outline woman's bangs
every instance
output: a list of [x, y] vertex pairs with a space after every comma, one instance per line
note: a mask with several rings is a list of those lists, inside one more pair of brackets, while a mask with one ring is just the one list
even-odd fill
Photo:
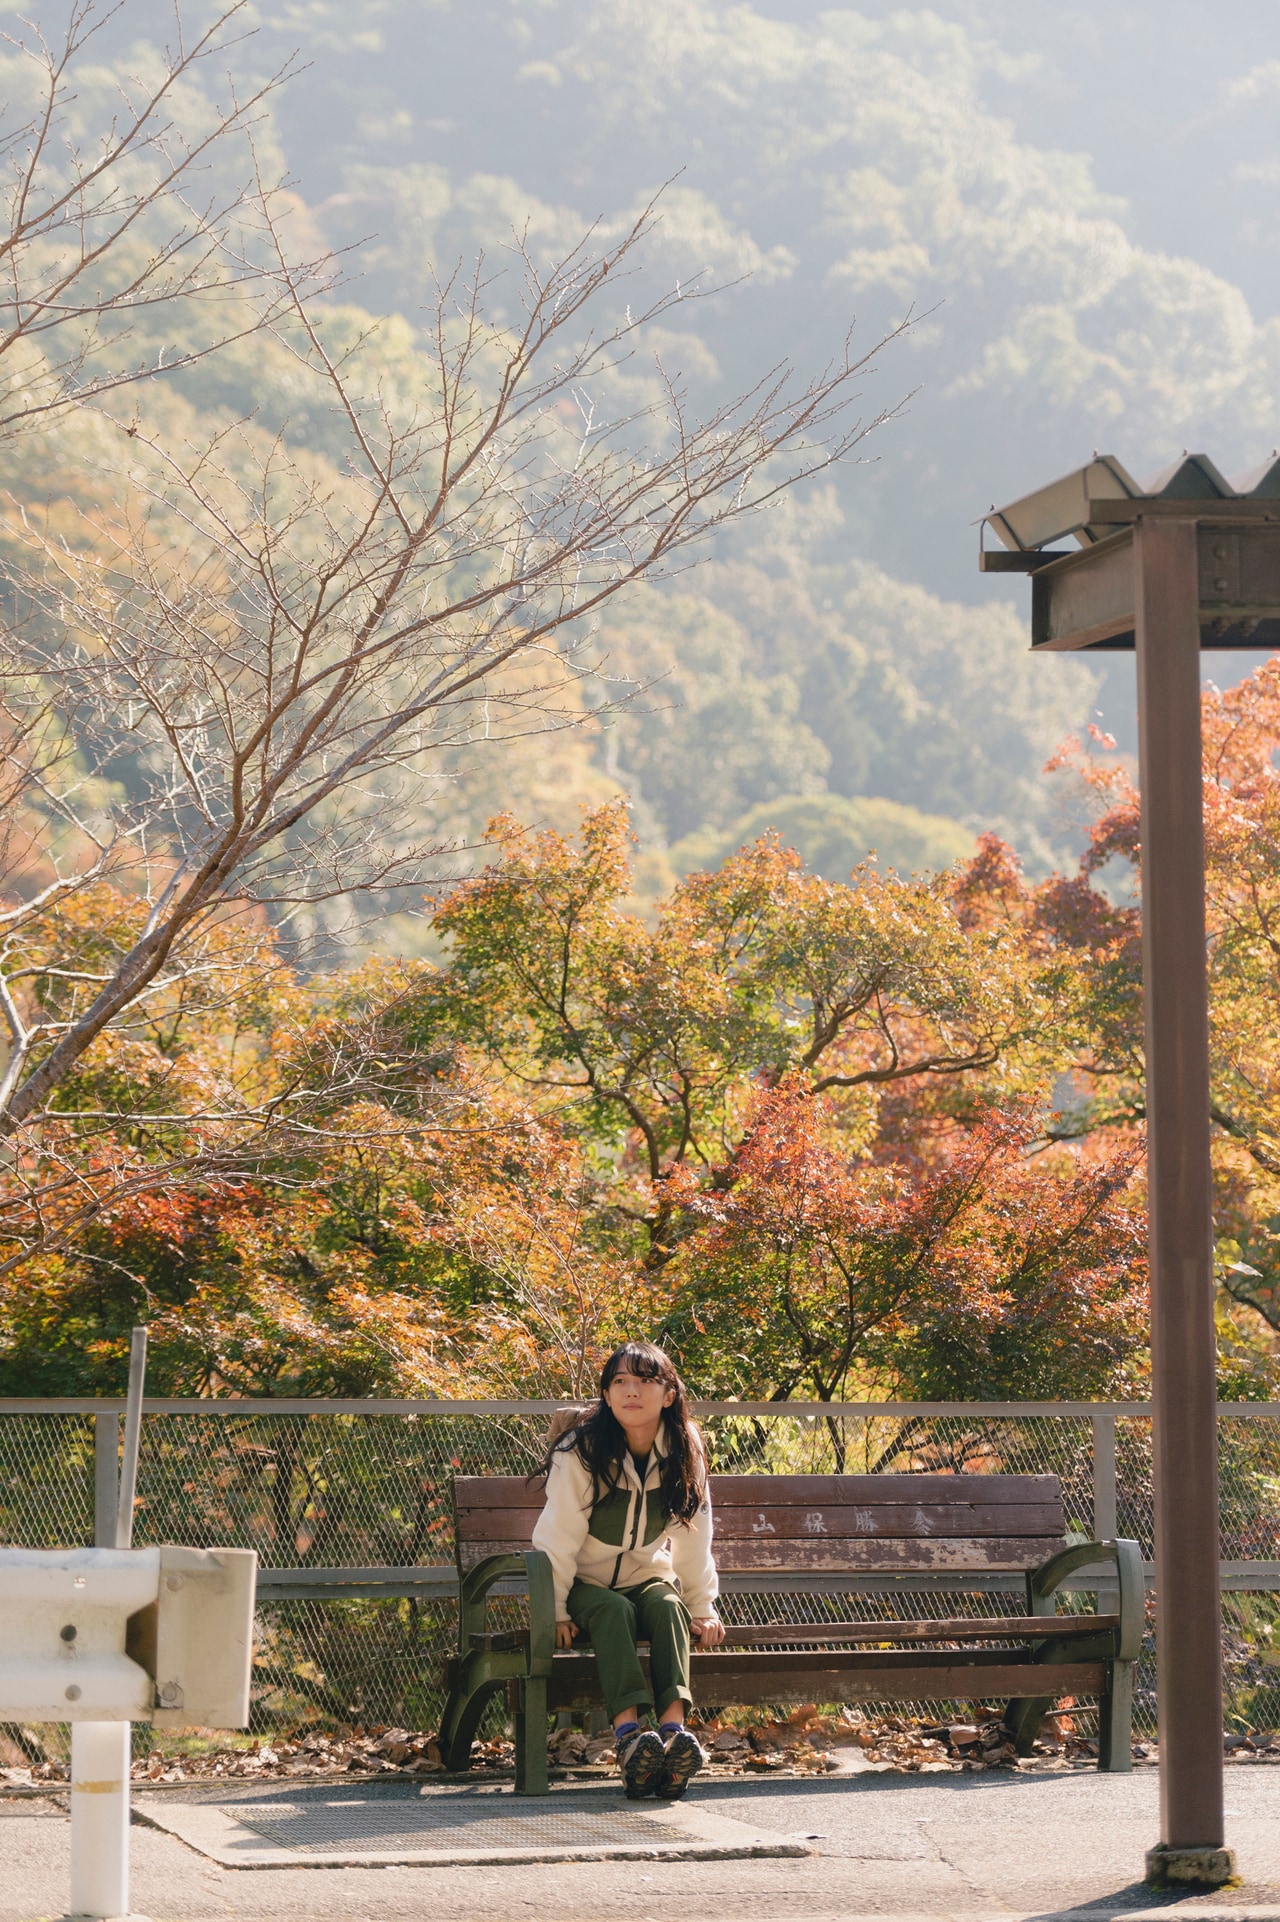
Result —
[[642, 1380], [666, 1379], [675, 1380], [675, 1371], [667, 1356], [649, 1344], [629, 1343], [623, 1345], [610, 1356], [604, 1367], [601, 1384], [602, 1393], [607, 1391], [618, 1374], [624, 1370]]

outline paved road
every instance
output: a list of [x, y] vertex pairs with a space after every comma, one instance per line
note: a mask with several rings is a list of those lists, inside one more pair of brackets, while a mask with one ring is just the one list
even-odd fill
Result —
[[[1229, 1838], [1237, 1850], [1245, 1886], [1215, 1897], [1162, 1903], [1136, 1877], [1157, 1829], [1155, 1774], [869, 1777], [818, 1782], [712, 1782], [696, 1790], [709, 1805], [785, 1836], [816, 1836], [821, 1854], [810, 1858], [692, 1863], [571, 1863], [516, 1867], [221, 1870], [166, 1834], [134, 1825], [134, 1908], [162, 1922], [260, 1922], [566, 1922], [854, 1922], [854, 1918], [1037, 1918], [1041, 1922], [1071, 1910], [1133, 1914], [1161, 1907], [1240, 1913], [1280, 1922], [1280, 1769], [1233, 1767], [1228, 1773]], [[0, 1801], [0, 1922], [32, 1922], [64, 1912], [69, 1826], [67, 1815], [44, 1805]]]

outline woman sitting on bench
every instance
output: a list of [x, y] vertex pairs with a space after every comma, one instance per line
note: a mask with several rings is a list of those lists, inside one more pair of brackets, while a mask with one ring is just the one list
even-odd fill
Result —
[[[552, 1439], [544, 1465], [547, 1503], [532, 1533], [533, 1546], [549, 1555], [555, 1579], [556, 1647], [567, 1650], [580, 1630], [592, 1643], [628, 1798], [680, 1799], [706, 1755], [683, 1721], [692, 1700], [689, 1685], [691, 1637], [709, 1649], [725, 1638], [714, 1607], [718, 1590], [704, 1444], [688, 1409], [685, 1390], [667, 1354], [648, 1342], [628, 1342], [611, 1354], [602, 1371], [599, 1402]], [[637, 1637], [649, 1640], [652, 1693], [646, 1683], [637, 1652]], [[661, 1705], [658, 1731], [641, 1727], [640, 1714]]]

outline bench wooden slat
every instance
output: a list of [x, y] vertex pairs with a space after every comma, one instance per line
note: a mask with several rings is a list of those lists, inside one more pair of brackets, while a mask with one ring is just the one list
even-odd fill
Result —
[[716, 1566], [727, 1572], [810, 1571], [874, 1571], [893, 1573], [917, 1570], [1025, 1570], [1037, 1568], [1065, 1544], [1062, 1536], [994, 1539], [891, 1539], [781, 1540], [777, 1538], [718, 1542], [715, 1547]]
[[[721, 1508], [714, 1513], [714, 1535], [717, 1546], [730, 1540], [850, 1539], [1027, 1537], [1060, 1538], [1064, 1531], [1064, 1513], [1060, 1502], [1031, 1505], [1000, 1505], [956, 1504], [949, 1507], [893, 1505], [872, 1507]], [[472, 1542], [530, 1540], [541, 1510], [522, 1508], [514, 1510], [473, 1510], [466, 1515], [465, 1539]]]
[[[888, 1574], [919, 1572], [1017, 1572], [1037, 1568], [1065, 1544], [1062, 1536], [1045, 1538], [943, 1539], [881, 1539], [794, 1540], [771, 1538], [748, 1541], [717, 1541], [714, 1555], [720, 1571], [727, 1573], [847, 1573], [876, 1572]], [[491, 1554], [524, 1552], [530, 1544], [525, 1540], [458, 1543], [458, 1562], [465, 1572]]]
[[[766, 1649], [791, 1645], [819, 1646], [892, 1642], [933, 1642], [1074, 1639], [1113, 1631], [1120, 1625], [1117, 1615], [1058, 1617], [950, 1618], [927, 1621], [890, 1620], [855, 1624], [756, 1625], [727, 1627], [723, 1647], [758, 1647]], [[528, 1629], [472, 1632], [469, 1645], [475, 1650], [507, 1651], [528, 1647]], [[641, 1640], [639, 1647], [644, 1650], [649, 1645]]]
[[[882, 1649], [852, 1648], [817, 1652], [780, 1650], [762, 1658], [749, 1652], [696, 1651], [693, 1656], [705, 1679], [740, 1672], [754, 1673], [763, 1668], [783, 1675], [807, 1667], [821, 1666], [842, 1674], [876, 1673], [886, 1675], [903, 1668], [948, 1668], [962, 1663], [965, 1668], [978, 1671], [1029, 1661], [1025, 1651], [996, 1648], [973, 1648], [961, 1652], [932, 1648]], [[589, 1653], [559, 1652], [553, 1658], [553, 1666], [574, 1661], [595, 1662]], [[1059, 1675], [1059, 1665], [1040, 1665], [1044, 1674]]]
[[735, 1626], [727, 1629], [726, 1646], [780, 1646], [789, 1643], [873, 1643], [893, 1641], [919, 1642], [1074, 1639], [1109, 1631], [1119, 1626], [1119, 1616], [1090, 1614], [1068, 1617], [945, 1618], [931, 1621], [897, 1620], [851, 1624], [804, 1624]]
[[524, 1477], [454, 1477], [452, 1485], [455, 1511], [460, 1515], [465, 1512], [527, 1507], [540, 1510], [545, 1500], [545, 1488], [541, 1480], [526, 1481]]
[[722, 1507], [714, 1511], [715, 1540], [756, 1539], [771, 1535], [783, 1538], [845, 1538], [1061, 1536], [1066, 1522], [1060, 1501], [1031, 1504], [882, 1505], [874, 1506]]
[[881, 1506], [887, 1504], [933, 1504], [941, 1506], [969, 1502], [1022, 1504], [1059, 1501], [1060, 1483], [1055, 1475], [955, 1475], [915, 1473], [896, 1475], [714, 1475], [710, 1478], [713, 1507], [749, 1506], [761, 1500], [761, 1484], [768, 1482], [771, 1502], [785, 1504]]
[[1088, 1615], [1055, 1617], [952, 1618], [929, 1621], [895, 1620], [854, 1624], [754, 1625], [727, 1629], [727, 1646], [770, 1646], [791, 1643], [874, 1643], [882, 1641], [924, 1642], [1079, 1638], [1118, 1628], [1118, 1615]]
[[[1056, 1503], [1060, 1500], [1058, 1477], [1050, 1475], [820, 1475], [806, 1476], [712, 1475], [710, 1484], [713, 1509], [759, 1505], [767, 1486], [770, 1505], [822, 1507], [952, 1506], [975, 1502], [986, 1506]], [[456, 1477], [453, 1482], [455, 1506], [459, 1519], [487, 1511], [540, 1510], [544, 1502], [544, 1484], [521, 1477], [480, 1477]]]
[[[796, 1703], [1007, 1699], [1032, 1696], [1099, 1696], [1105, 1688], [1105, 1665], [1102, 1661], [1041, 1665], [1018, 1659], [1016, 1651], [966, 1651], [961, 1659], [948, 1658], [946, 1652], [904, 1650], [895, 1662], [892, 1653], [773, 1653], [765, 1658], [750, 1654], [694, 1653], [691, 1679], [696, 1701], [707, 1706]], [[556, 1656], [547, 1688], [550, 1711], [598, 1707], [598, 1682], [593, 1655]], [[991, 1653], [993, 1662], [974, 1662], [975, 1654]]]

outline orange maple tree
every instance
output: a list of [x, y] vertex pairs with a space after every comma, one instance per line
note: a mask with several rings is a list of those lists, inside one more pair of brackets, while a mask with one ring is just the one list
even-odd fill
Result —
[[1029, 1152], [1043, 1140], [1037, 1119], [1018, 1111], [986, 1115], [928, 1167], [888, 1152], [852, 1154], [809, 1091], [795, 1080], [756, 1096], [729, 1183], [720, 1191], [700, 1187], [684, 1170], [669, 1179], [672, 1195], [704, 1228], [682, 1253], [667, 1329], [698, 1374], [728, 1393], [758, 1392], [764, 1380], [781, 1396], [799, 1390], [820, 1400], [849, 1398], [852, 1391], [908, 1383], [927, 1399], [1013, 1399], [1094, 1394], [1131, 1363], [1143, 1339], [1145, 1298], [1143, 1227], [1134, 1147], [1100, 1158]]
[[[707, 1389], [826, 1398], [876, 1388], [947, 1398], [1088, 1395], [1134, 1385], [1143, 1365], [1139, 868], [1136, 797], [1122, 765], [1100, 736], [1059, 758], [1084, 777], [1096, 815], [1077, 871], [1032, 882], [994, 836], [952, 874], [906, 879], [865, 866], [843, 887], [815, 879], [771, 836], [685, 883], [645, 918], [631, 902], [627, 822], [618, 805], [589, 814], [578, 842], [496, 822], [491, 865], [435, 907], [442, 962], [377, 963], [322, 981], [297, 981], [266, 954], [259, 931], [230, 929], [208, 975], [87, 1064], [59, 1152], [130, 1157], [139, 1182], [3, 1293], [0, 1378], [47, 1388], [118, 1384], [128, 1325], [143, 1304], [156, 1332], [157, 1382], [221, 1392], [579, 1392], [607, 1343], [633, 1329], [660, 1332]], [[1280, 737], [1280, 673], [1270, 668], [1205, 703], [1214, 1123], [1227, 1380], [1259, 1393], [1274, 1362], [1256, 1334], [1276, 1319], [1280, 1096], [1276, 1004], [1280, 896], [1275, 744]], [[172, 1160], [184, 1117], [205, 1127], [232, 1090], [241, 1120], [306, 1098], [305, 1125], [276, 1131], [260, 1162], [190, 1183]], [[49, 932], [71, 959], [115, 935], [109, 914]], [[151, 1088], [155, 1123], [124, 1136], [109, 1121], [116, 1081], [136, 1122]]]

